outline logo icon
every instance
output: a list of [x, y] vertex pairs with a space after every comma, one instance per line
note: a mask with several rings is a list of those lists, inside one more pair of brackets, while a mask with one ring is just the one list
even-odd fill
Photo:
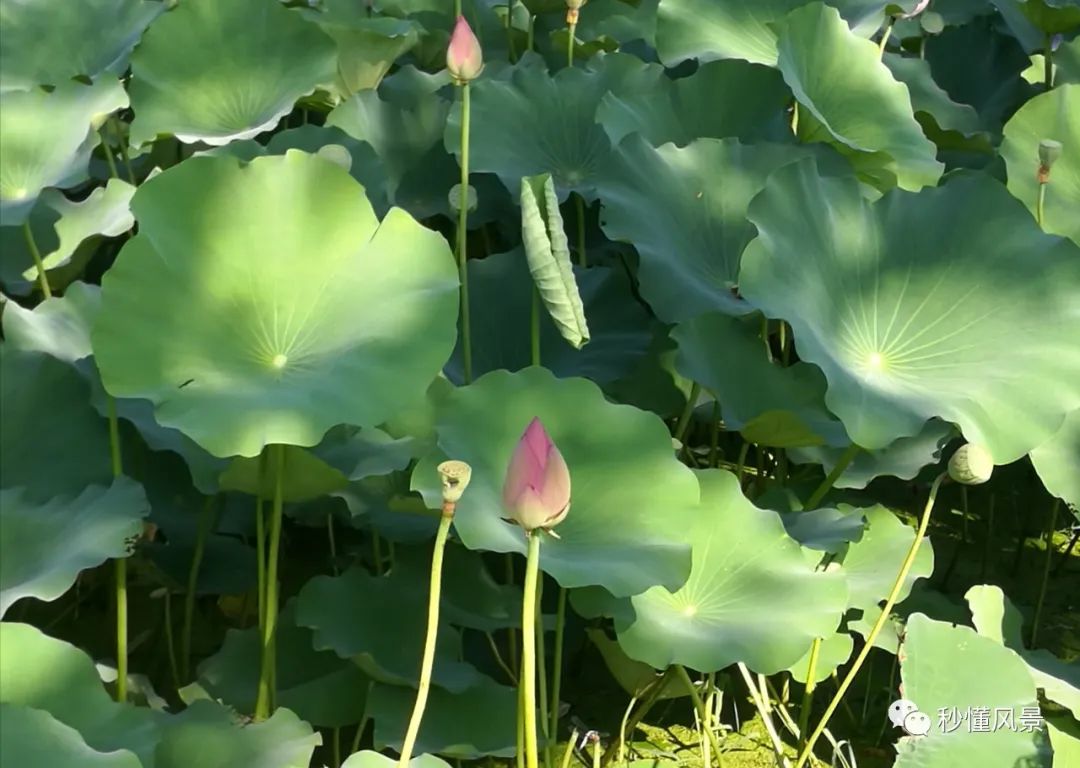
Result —
[[920, 711], [915, 703], [906, 699], [900, 699], [893, 702], [888, 708], [888, 716], [893, 725], [902, 729], [907, 734], [913, 736], [926, 736], [931, 729], [931, 720], [929, 715]]

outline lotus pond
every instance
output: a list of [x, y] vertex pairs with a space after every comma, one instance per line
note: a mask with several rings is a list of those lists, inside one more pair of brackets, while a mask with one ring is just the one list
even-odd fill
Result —
[[1080, 766], [1080, 0], [0, 0], [0, 764], [6, 768], [1041, 768]]

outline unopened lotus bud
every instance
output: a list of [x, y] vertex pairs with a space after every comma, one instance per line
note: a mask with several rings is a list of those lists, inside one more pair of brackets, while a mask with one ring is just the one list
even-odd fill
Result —
[[464, 16], [458, 16], [450, 41], [447, 53], [447, 68], [455, 81], [459, 84], [467, 83], [477, 78], [483, 69], [483, 59], [480, 44]]
[[438, 465], [437, 470], [440, 476], [442, 487], [442, 497], [445, 504], [455, 504], [461, 497], [470, 482], [472, 469], [470, 465], [465, 462], [457, 460], [447, 460]]
[[521, 525], [528, 533], [538, 528], [548, 530], [562, 521], [569, 511], [571, 486], [569, 471], [563, 457], [538, 418], [534, 418], [520, 438], [508, 466], [503, 489], [503, 502], [509, 521]]
[[991, 477], [994, 467], [993, 457], [983, 447], [969, 443], [964, 443], [953, 455], [948, 464], [948, 473], [951, 479], [958, 483], [965, 485], [977, 485], [987, 482]]

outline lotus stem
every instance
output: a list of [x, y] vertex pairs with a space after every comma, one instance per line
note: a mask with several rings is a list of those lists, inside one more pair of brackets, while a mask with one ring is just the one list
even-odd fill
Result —
[[1046, 531], [1045, 546], [1046, 547], [1043, 570], [1038, 597], [1034, 614], [1029, 646], [1033, 649], [1037, 647], [1037, 643], [1051, 568], [1054, 550], [1053, 539], [1056, 527], [1058, 511], [1060, 506], [1060, 499], [1055, 498], [1050, 508], [1048, 526]]
[[52, 297], [52, 292], [47, 278], [46, 271], [41, 254], [30, 226], [29, 218], [23, 222], [23, 231], [26, 242], [37, 271], [38, 282], [44, 298], [48, 299]]
[[1045, 91], [1050, 91], [1053, 87], [1053, 48], [1052, 37], [1048, 32], [1045, 36], [1044, 53], [1044, 87]]
[[[472, 358], [470, 313], [467, 262], [467, 228], [469, 177], [470, 105], [470, 85], [468, 81], [461, 83], [462, 112], [461, 129], [461, 173], [460, 182], [457, 241], [459, 277], [460, 281], [461, 325], [464, 380], [466, 384], [472, 383]], [[460, 8], [460, 0], [456, 3]]]
[[578, 265], [583, 268], [586, 268], [588, 264], [586, 246], [585, 213], [584, 200], [580, 193], [574, 193], [576, 211], [577, 225], [577, 237]]
[[745, 471], [746, 461], [751, 444], [748, 442], [744, 442], [740, 448], [736, 468], [736, 476], [741, 490]]
[[462, 0], [454, 0], [454, 17], [456, 18], [462, 15]]
[[883, 58], [887, 43], [892, 33], [895, 22], [895, 18], [890, 15], [879, 44], [879, 59]]
[[576, 31], [580, 10], [573, 8], [568, 8], [566, 18], [568, 27], [567, 56], [567, 67], [572, 69], [574, 61], [574, 44], [576, 35]]
[[101, 147], [104, 155], [112, 178], [120, 179], [119, 172], [115, 160], [109, 145], [107, 132], [103, 129], [100, 131], [101, 141]]
[[257, 722], [269, 717], [274, 697], [275, 650], [274, 645], [278, 608], [278, 575], [280, 544], [283, 516], [283, 490], [285, 462], [285, 449], [283, 445], [277, 444], [269, 446], [270, 459], [274, 468], [274, 491], [267, 562], [265, 618], [262, 641], [262, 655], [254, 717]]
[[178, 690], [181, 686], [181, 680], [175, 645], [171, 599], [171, 590], [166, 586], [164, 590], [164, 631], [171, 678], [174, 690]]
[[540, 538], [542, 534], [536, 529], [527, 534], [528, 543], [527, 566], [525, 575], [522, 626], [522, 674], [520, 682], [522, 698], [526, 768], [539, 768], [539, 759], [536, 714], [537, 701], [536, 686], [536, 602], [540, 553]]
[[812, 642], [804, 690], [799, 712], [798, 730], [799, 734], [799, 748], [804, 746], [813, 700], [813, 696], [816, 685], [816, 669], [822, 643], [822, 638], [815, 638]]
[[[116, 695], [117, 701], [123, 702], [127, 701], [128, 646], [127, 562], [126, 556], [115, 559], [116, 642], [117, 662], [117, 680]], [[111, 468], [114, 479], [118, 479], [122, 474], [122, 462], [119, 439], [119, 430], [115, 399], [108, 395], [107, 402]], [[44, 278], [44, 270], [39, 265], [39, 275], [42, 280], [43, 288], [47, 290], [47, 283]], [[30, 233], [28, 222], [24, 222], [25, 232]]]
[[[111, 115], [109, 122], [117, 138], [118, 144], [123, 162], [124, 162], [126, 174], [130, 183], [134, 186], [136, 185], [136, 180], [131, 164], [129, 152], [120, 127], [120, 123], [116, 115]], [[114, 176], [116, 175], [114, 169]]]
[[524, 732], [525, 728], [524, 721], [524, 687], [522, 682], [523, 672], [523, 667], [519, 666], [517, 707], [516, 740], [516, 751], [515, 755], [517, 768], [525, 768], [525, 739]]
[[718, 738], [712, 728], [708, 726], [710, 719], [709, 714], [701, 697], [683, 665], [674, 665], [675, 675], [679, 678], [690, 697], [701, 721], [705, 724], [705, 730], [707, 738], [713, 751], [717, 756], [718, 761], [722, 760], [720, 747]]
[[1038, 186], [1036, 212], [1037, 223], [1041, 229], [1043, 227], [1046, 190], [1047, 184], [1039, 182]]
[[790, 764], [783, 752], [783, 745], [772, 721], [767, 704], [768, 698], [767, 690], [763, 689], [759, 691], [746, 665], [740, 662], [738, 667], [751, 696], [754, 705], [762, 719], [763, 724], [770, 738], [778, 762], [786, 768]]
[[418, 691], [400, 754], [399, 764], [400, 768], [407, 768], [418, 736], [429, 693], [438, 633], [442, 570], [445, 546], [454, 515], [455, 503], [444, 501], [439, 525], [435, 541], [431, 566], [426, 635], [422, 659]]
[[641, 701], [640, 705], [627, 722], [623, 724], [617, 740], [610, 745], [605, 756], [605, 762], [609, 762], [616, 753], [623, 750], [627, 734], [633, 732], [637, 725], [648, 713], [654, 705], [670, 680], [676, 675], [676, 668], [672, 665], [662, 675], [658, 676], [647, 686], [638, 693], [638, 697]]
[[195, 600], [197, 591], [197, 584], [205, 549], [206, 542], [212, 525], [212, 505], [213, 497], [207, 497], [200, 514], [194, 551], [189, 569], [185, 599], [183, 623], [181, 642], [181, 651], [183, 679], [189, 683], [191, 679], [191, 642]]
[[517, 59], [513, 37], [513, 14], [516, 3], [516, 0], [509, 0], [507, 8], [507, 16], [506, 27], [507, 33], [508, 55], [510, 63], [514, 63]]
[[492, 655], [497, 664], [506, 675], [512, 685], [517, 686], [518, 682], [517, 676], [503, 658], [499, 650], [494, 637], [490, 631], [485, 631], [484, 633], [492, 653]]
[[[257, 602], [259, 637], [262, 637], [265, 626], [266, 588], [266, 540], [264, 500], [261, 494], [257, 497], [255, 513], [256, 523], [257, 586]], [[259, 460], [264, 461], [265, 456]]]
[[684, 409], [679, 418], [673, 437], [681, 443], [683, 443], [691, 418], [694, 409], [701, 392], [701, 386], [698, 382], [694, 382], [689, 393]]
[[805, 503], [805, 509], [810, 510], [816, 509], [819, 504], [832, 488], [835, 483], [852, 462], [860, 450], [859, 446], [853, 443], [846, 449], [830, 472]]
[[339, 575], [339, 569], [337, 563], [337, 552], [334, 525], [334, 520], [333, 511], [327, 512], [327, 526], [329, 549], [331, 560], [331, 566], [334, 576]]
[[799, 753], [795, 768], [802, 768], [806, 763], [812, 750], [860, 669], [867, 659], [876, 639], [887, 622], [925, 537], [937, 493], [948, 473], [941, 473], [932, 483], [920, 522], [913, 542], [903, 562], [879, 616], [866, 638], [862, 649], [841, 683], [818, 724]]
[[568, 768], [573, 754], [573, 750], [580, 732], [575, 728], [572, 732], [564, 750], [560, 766], [563, 768]]
[[530, 15], [527, 37], [526, 49], [528, 52], [532, 52], [534, 48], [534, 38], [536, 17], [534, 15]]
[[636, 693], [630, 700], [624, 712], [624, 715], [620, 723], [620, 729], [617, 740], [617, 762], [620, 766], [626, 764], [625, 736], [627, 728], [627, 724], [634, 708], [638, 701]]
[[558, 597], [556, 613], [555, 642], [553, 653], [553, 664], [551, 680], [550, 715], [549, 735], [552, 741], [557, 741], [561, 690], [561, 681], [567, 598], [568, 590], [560, 586]]
[[544, 738], [544, 751], [543, 760], [545, 768], [553, 768], [549, 721], [548, 681], [547, 677], [546, 664], [545, 633], [543, 623], [542, 601], [543, 589], [543, 579], [538, 577], [537, 610], [536, 635], [537, 647], [536, 655], [537, 661], [537, 668], [539, 715], [539, 725], [540, 733]]
[[541, 316], [540, 305], [541, 301], [538, 290], [534, 285], [532, 292], [530, 326], [530, 353], [531, 365], [536, 366], [541, 366], [540, 337], [540, 320]]
[[599, 734], [593, 731], [592, 745], [592, 768], [601, 768], [602, 760], [602, 752]]

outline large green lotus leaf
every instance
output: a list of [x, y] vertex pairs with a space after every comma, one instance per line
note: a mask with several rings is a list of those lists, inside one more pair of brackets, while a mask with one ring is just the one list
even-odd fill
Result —
[[[932, 620], [921, 614], [915, 614], [908, 620], [901, 665], [904, 695], [929, 716], [931, 729], [927, 737], [902, 737], [897, 744], [896, 768], [952, 768], [956, 766], [1049, 766], [1050, 757], [1045, 731], [1024, 732], [1019, 721], [1026, 707], [1039, 711], [1036, 690], [1020, 657], [993, 640], [980, 636], [971, 628]], [[989, 708], [992, 726], [998, 709], [1011, 710], [1016, 731], [1004, 726], [986, 732], [972, 731], [965, 722], [953, 730], [939, 714], [940, 710], [964, 712], [976, 708]]]
[[871, 206], [852, 179], [823, 179], [809, 160], [780, 169], [750, 207], [749, 217], [761, 234], [743, 255], [740, 287], [747, 300], [771, 317], [784, 317], [792, 326], [800, 358], [822, 367], [829, 384], [825, 405], [842, 420], [853, 442], [871, 451], [918, 432], [934, 416], [957, 423], [968, 440], [984, 445], [997, 464], [1012, 462], [1045, 440], [1080, 401], [1080, 252], [1073, 243], [1041, 233], [1028, 213], [999, 183], [978, 174], [961, 174], [943, 187], [912, 194], [896, 190]]
[[629, 656], [661, 669], [677, 663], [705, 672], [716, 671], [739, 661], [763, 675], [785, 670], [805, 654], [813, 639], [835, 633], [848, 600], [844, 577], [835, 571], [817, 571], [805, 558], [798, 543], [788, 536], [777, 512], [757, 508], [743, 496], [735, 475], [724, 470], [698, 471], [703, 503], [695, 516], [680, 531], [693, 545], [693, 564], [688, 582], [675, 593], [658, 586], [630, 598], [635, 616], [631, 622], [615, 621], [619, 642]]
[[[582, 379], [557, 379], [547, 369], [531, 367], [512, 374], [500, 371], [490, 372], [471, 385], [451, 392], [440, 404], [437, 417], [438, 446], [445, 455], [468, 462], [473, 468], [472, 482], [457, 508], [454, 528], [466, 547], [501, 552], [525, 552], [526, 542], [522, 529], [504, 521], [501, 488], [510, 457], [527, 424], [538, 416], [567, 461], [572, 481], [572, 509], [558, 528], [559, 538], [544, 537], [540, 566], [566, 588], [600, 584], [619, 597], [639, 593], [658, 583], [675, 590], [685, 581], [690, 565], [689, 549], [678, 529], [698, 504], [699, 493], [692, 473], [672, 456], [670, 434], [659, 417], [629, 406], [611, 404], [593, 383]], [[434, 457], [427, 457], [414, 469], [412, 482], [431, 508], [438, 508], [440, 495]]]
[[337, 43], [337, 89], [340, 96], [346, 98], [359, 91], [376, 88], [397, 59], [416, 45], [423, 28], [414, 21], [372, 16], [370, 7], [352, 0], [324, 0], [315, 8], [300, 11], [306, 18], [320, 26]]
[[1037, 687], [1042, 689], [1046, 698], [1070, 710], [1073, 716], [1080, 718], [1080, 661], [1065, 662], [1044, 649], [1027, 650], [1022, 639], [1023, 617], [998, 586], [990, 585], [975, 585], [964, 595], [972, 614], [972, 622], [980, 635], [990, 638], [1016, 652], [1024, 660]]
[[680, 347], [675, 365], [680, 373], [699, 383], [719, 400], [726, 429], [742, 431], [746, 438], [764, 445], [787, 447], [827, 444], [843, 445], [848, 441], [843, 427], [826, 409], [824, 403], [826, 384], [820, 370], [811, 364], [799, 362], [785, 369], [771, 362], [757, 331], [761, 324], [752, 324], [718, 313], [710, 313], [679, 324], [671, 334]]
[[791, 10], [803, 4], [806, 0], [732, 0], [722, 3], [711, 0], [660, 0], [657, 19], [657, 47], [659, 56], [666, 65], [671, 66], [687, 59], [697, 58], [703, 61], [732, 58], [773, 66], [777, 60], [777, 40], [771, 23], [782, 18]]
[[1038, 475], [1049, 492], [1075, 507], [1080, 507], [1080, 408], [1068, 415], [1063, 425], [1051, 438], [1031, 452], [1030, 457]]
[[808, 138], [827, 139], [858, 154], [871, 154], [873, 165], [896, 177], [896, 184], [905, 189], [916, 190], [936, 183], [945, 167], [936, 160], [936, 147], [924, 135], [913, 114], [910, 95], [906, 86], [896, 81], [886, 66], [879, 61], [877, 45], [852, 33], [836, 10], [814, 2], [794, 11], [775, 25], [779, 35], [777, 65], [806, 115], [800, 115], [800, 131]]
[[[878, 477], [889, 476], [909, 480], [914, 479], [923, 467], [933, 464], [940, 460], [942, 448], [956, 436], [956, 429], [950, 424], [937, 419], [930, 419], [916, 436], [899, 439], [881, 449], [870, 451], [860, 451], [834, 482], [833, 487], [861, 489]], [[794, 463], [814, 463], [822, 465], [826, 473], [830, 473], [840, 459], [846, 448], [826, 446], [792, 448], [788, 456]]]
[[[634, 298], [629, 280], [623, 270], [606, 267], [575, 268], [574, 272], [590, 331], [590, 342], [579, 350], [566, 343], [546, 313], [541, 316], [540, 354], [543, 365], [560, 377], [580, 376], [601, 383], [611, 382], [629, 373], [634, 364], [642, 358], [651, 339], [650, 317], [646, 308]], [[498, 369], [519, 370], [530, 365], [530, 319], [533, 285], [524, 254], [520, 248], [468, 262], [471, 309], [472, 360], [474, 374], [479, 374]], [[460, 341], [446, 370], [447, 375], [457, 382], [463, 381]]]
[[[564, 68], [552, 75], [538, 66], [517, 66], [503, 78], [485, 77], [472, 84], [470, 170], [496, 173], [509, 191], [518, 192], [522, 178], [551, 172], [559, 199], [564, 201], [572, 190], [593, 200], [598, 179], [612, 149], [604, 128], [595, 120], [604, 94], [650, 91], [664, 75], [663, 69], [626, 54], [610, 54], [588, 69]], [[450, 153], [460, 154], [461, 102], [455, 103], [446, 125], [445, 144]]]
[[390, 201], [420, 218], [438, 213], [449, 214], [448, 191], [460, 178], [458, 166], [443, 147], [442, 140], [451, 104], [437, 92], [447, 84], [443, 77], [428, 75], [409, 66], [384, 82], [381, 91], [361, 91], [339, 105], [327, 116], [327, 125], [337, 127], [350, 136], [371, 145], [385, 170], [385, 188]]
[[1080, 725], [1074, 720], [1070, 720], [1066, 717], [1047, 719], [1047, 726], [1050, 740], [1053, 748], [1054, 760], [1053, 764], [1054, 768], [1069, 768], [1080, 763]]
[[[101, 752], [129, 750], [137, 755], [144, 766], [154, 766], [153, 753], [159, 737], [159, 726], [150, 710], [114, 702], [103, 686], [94, 663], [83, 651], [65, 642], [49, 637], [32, 625], [4, 622], [0, 626], [0, 703], [20, 705], [47, 712], [66, 726], [75, 729], [92, 749]], [[3, 727], [7, 741], [8, 724], [5, 719]], [[13, 765], [40, 765], [17, 763]]]
[[162, 135], [175, 135], [181, 142], [220, 145], [238, 139], [250, 138], [273, 128], [291, 110], [297, 99], [332, 81], [336, 73], [337, 52], [333, 40], [312, 23], [273, 0], [185, 0], [149, 28], [131, 59], [132, 76], [130, 89], [135, 118], [131, 126], [130, 143], [137, 147]]
[[46, 712], [24, 706], [2, 703], [0, 707], [0, 719], [3, 723], [4, 738], [0, 743], [0, 763], [6, 766], [63, 766], [67, 768], [143, 768], [136, 755], [126, 749], [103, 754], [88, 746], [77, 730], [65, 725]]
[[[342, 168], [311, 155], [292, 151], [283, 156], [258, 158], [245, 167], [231, 158], [193, 158], [143, 184], [132, 203], [141, 230], [124, 247], [103, 281], [102, 308], [91, 337], [105, 386], [114, 396], [145, 398], [155, 403], [157, 421], [181, 430], [215, 456], [255, 456], [271, 442], [314, 446], [329, 428], [341, 422], [370, 427], [419, 399], [452, 350], [457, 308], [457, 276], [446, 240], [395, 208], [379, 223], [361, 188]], [[268, 220], [266, 211], [281, 212]]]
[[[835, 674], [838, 668], [850, 659], [854, 648], [854, 640], [850, 633], [843, 632], [835, 632], [824, 637], [819, 647], [814, 673], [814, 683], [820, 683]], [[805, 685], [808, 677], [811, 650], [807, 649], [806, 654], [795, 663], [788, 670], [795, 681]]]
[[[498, 685], [488, 678], [482, 678], [482, 682], [459, 694], [436, 688], [431, 690], [415, 747], [416, 752], [438, 753], [447, 757], [469, 760], [484, 756], [513, 757], [516, 747], [516, 719], [518, 693], [515, 688]], [[374, 738], [375, 748], [400, 750], [415, 700], [415, 692], [409, 688], [376, 684], [371, 691], [369, 713], [375, 724]]]
[[[129, 204], [136, 188], [120, 179], [110, 179], [105, 186], [96, 189], [82, 201], [72, 202], [57, 190], [47, 189], [41, 195], [37, 205], [30, 215], [30, 225], [52, 288], [69, 283], [73, 277], [71, 273], [80, 271], [101, 237], [117, 237], [130, 230], [134, 223]], [[21, 228], [4, 226], [0, 231], [0, 248], [3, 254], [0, 274], [9, 290], [27, 294], [36, 284], [38, 271]], [[41, 229], [47, 229], [45, 239], [38, 239]]]
[[120, 82], [108, 76], [89, 86], [72, 81], [61, 84], [51, 91], [38, 89], [0, 92], [0, 222], [5, 226], [21, 225], [29, 214], [40, 194], [46, 188], [71, 186], [85, 180], [91, 153], [100, 140], [96, 130], [111, 113], [128, 105], [128, 98]]
[[322, 742], [321, 736], [288, 709], [278, 708], [269, 719], [259, 723], [243, 724], [236, 722], [234, 715], [224, 708], [210, 701], [196, 701], [165, 729], [154, 756], [155, 768], [236, 768], [309, 768], [315, 748]]
[[[860, 541], [867, 524], [866, 517], [861, 510], [841, 503], [836, 508], [824, 507], [811, 510], [784, 510], [769, 506], [781, 512], [781, 518], [787, 533], [806, 549], [834, 554], [846, 551], [848, 543]], [[756, 500], [762, 504], [770, 500], [770, 495], [768, 491]]]
[[23, 499], [27, 502], [44, 502], [58, 495], [76, 495], [90, 484], [108, 485], [112, 478], [106, 422], [95, 413], [89, 402], [90, 389], [75, 370], [65, 363], [41, 353], [19, 351], [6, 344], [0, 345], [0, 409], [4, 413], [0, 423], [0, 476], [3, 488], [24, 488]]
[[362, 480], [369, 477], [385, 475], [391, 472], [405, 469], [412, 459], [421, 456], [420, 440], [411, 436], [395, 438], [378, 428], [359, 429], [342, 425], [331, 430], [326, 437], [312, 452], [343, 474], [351, 481]]
[[138, 484], [121, 476], [110, 487], [92, 486], [76, 497], [58, 497], [45, 504], [36, 504], [24, 499], [22, 489], [0, 491], [3, 502], [0, 512], [0, 552], [0, 617], [18, 599], [29, 596], [45, 601], [55, 600], [70, 588], [82, 570], [94, 567], [111, 558], [126, 557], [129, 553], [129, 542], [142, 533], [142, 520], [150, 510], [144, 492]]
[[1038, 192], [1039, 142], [1045, 139], [1057, 140], [1063, 145], [1061, 155], [1053, 165], [1045, 191], [1043, 227], [1046, 231], [1068, 237], [1075, 243], [1080, 244], [1080, 170], [1080, 83], [1057, 86], [1049, 92], [1035, 96], [1016, 113], [1005, 126], [1001, 152], [1008, 169], [1008, 189], [1034, 213], [1037, 207]]
[[929, 114], [941, 129], [956, 131], [969, 136], [979, 132], [981, 128], [978, 114], [971, 105], [957, 103], [934, 81], [929, 64], [923, 59], [902, 56], [894, 53], [885, 53], [882, 60], [891, 72], [895, 79], [907, 86], [914, 112]]
[[[357, 566], [336, 577], [319, 576], [308, 581], [299, 594], [296, 607], [296, 624], [313, 629], [314, 648], [319, 651], [331, 650], [343, 658], [350, 659], [374, 679], [394, 685], [415, 686], [418, 678], [426, 628], [426, 615], [420, 608], [425, 602], [410, 589], [408, 576], [402, 577], [396, 569], [387, 578], [377, 578]], [[461, 647], [461, 637], [442, 616], [432, 681], [435, 686], [457, 691], [465, 690], [478, 682], [480, 675], [474, 667], [458, 660]]]
[[655, 49], [655, 42], [658, 0], [642, 0], [631, 5], [621, 0], [591, 0], [588, 12], [580, 15], [576, 35], [579, 40], [596, 40], [606, 37], [616, 41], [626, 51], [626, 44], [641, 40]]
[[[285, 446], [284, 451], [284, 469], [282, 480], [282, 499], [287, 502], [306, 501], [328, 495], [345, 487], [348, 481], [344, 474], [308, 450], [294, 446]], [[235, 457], [220, 477], [221, 490], [234, 490], [269, 499], [275, 496], [277, 479], [275, 473], [268, 463], [264, 466], [264, 458], [256, 457]]]
[[[850, 544], [842, 558], [842, 572], [849, 586], [849, 608], [861, 610], [863, 618], [876, 619], [880, 612], [879, 606], [887, 597], [914, 539], [915, 531], [882, 505], [857, 510], [866, 520], [866, 527], [860, 540]], [[898, 595], [897, 602], [903, 601], [910, 593], [916, 581], [932, 575], [934, 564], [934, 555], [930, 542], [926, 539], [921, 547]], [[862, 624], [851, 627], [862, 635]]]
[[792, 95], [776, 69], [737, 60], [722, 60], [703, 64], [692, 75], [674, 80], [662, 77], [652, 89], [604, 95], [596, 115], [613, 145], [618, 145], [626, 135], [640, 132], [653, 147], [670, 142], [683, 146], [698, 138], [718, 138], [733, 137], [745, 142], [759, 140], [788, 141], [792, 137], [786, 113]]
[[625, 138], [601, 171], [598, 187], [603, 206], [600, 223], [608, 238], [633, 243], [640, 255], [639, 276], [641, 292], [659, 318], [666, 322], [682, 321], [713, 310], [731, 314], [746, 314], [754, 309], [735, 295], [742, 251], [757, 233], [746, 217], [748, 203], [762, 189], [769, 174], [782, 165], [814, 154], [813, 148], [774, 144], [743, 145], [734, 139], [700, 139], [683, 148], [670, 144], [654, 149], [640, 136], [632, 135]]
[[32, 88], [41, 85], [59, 85], [77, 76], [96, 78], [105, 73], [122, 75], [127, 65], [127, 59], [148, 24], [166, 8], [164, 3], [139, 0], [83, 0], [74, 11], [69, 4], [52, 0], [3, 0], [0, 4], [0, 25], [4, 30], [4, 44], [0, 52], [0, 91]]
[[[352, 753], [340, 768], [393, 768], [398, 764], [398, 760], [384, 755], [378, 752], [367, 750]], [[409, 763], [410, 768], [450, 768], [449, 764], [434, 755], [428, 754], [422, 754], [412, 758]]]
[[[321, 727], [339, 727], [360, 721], [364, 713], [367, 678], [356, 665], [328, 651], [315, 651], [312, 632], [295, 624], [295, 601], [291, 601], [282, 609], [276, 631], [277, 656], [276, 685], [278, 705], [288, 708], [304, 720]], [[241, 713], [253, 713], [259, 676], [260, 639], [257, 626], [242, 630], [229, 630], [218, 652], [199, 665], [198, 682], [210, 694]]]

